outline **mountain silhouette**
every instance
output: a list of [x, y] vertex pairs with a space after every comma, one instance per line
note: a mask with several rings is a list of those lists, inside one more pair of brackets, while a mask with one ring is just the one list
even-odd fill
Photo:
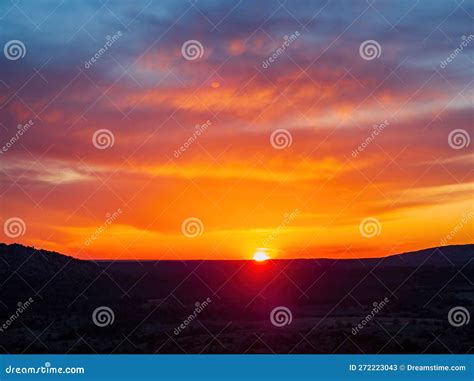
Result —
[[[0, 351], [13, 353], [223, 353], [469, 353], [474, 347], [474, 338], [468, 326], [455, 328], [447, 319], [451, 310], [460, 306], [472, 311], [474, 300], [474, 245], [457, 245], [433, 248], [381, 258], [271, 260], [261, 263], [250, 261], [95, 261], [80, 260], [58, 253], [15, 244], [0, 244], [0, 327], [16, 313], [19, 305], [27, 300], [35, 301], [3, 331]], [[270, 320], [271, 311], [282, 305], [292, 313], [291, 326], [277, 329]], [[95, 310], [105, 306], [114, 312], [114, 323], [105, 327], [97, 326], [92, 318]], [[383, 301], [387, 301], [371, 323], [355, 336], [352, 330]], [[194, 312], [199, 305], [201, 310], [185, 329], [176, 330]], [[47, 328], [47, 332], [40, 342], [30, 332], [42, 333]]]

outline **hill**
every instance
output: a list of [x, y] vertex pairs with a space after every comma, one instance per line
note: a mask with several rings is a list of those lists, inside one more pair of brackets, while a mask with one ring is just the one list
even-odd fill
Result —
[[[322, 259], [280, 260], [257, 263], [253, 261], [140, 261], [94, 262], [81, 260], [30, 247], [0, 244], [0, 327], [14, 315], [19, 315], [2, 333], [0, 351], [14, 353], [326, 353], [468, 353], [474, 348], [474, 336], [468, 326], [454, 327], [447, 318], [451, 309], [460, 306], [471, 311], [474, 304], [474, 245], [451, 246], [424, 250], [382, 258], [347, 260]], [[114, 324], [104, 327], [97, 326], [92, 318], [95, 309], [104, 306], [114, 312]], [[289, 310], [292, 318], [289, 326], [275, 327], [270, 318], [272, 310], [282, 306]], [[383, 301], [383, 305], [363, 330], [355, 335], [352, 330]], [[18, 305], [30, 298], [35, 302], [18, 314]], [[177, 330], [185, 321], [189, 321], [182, 330]]]

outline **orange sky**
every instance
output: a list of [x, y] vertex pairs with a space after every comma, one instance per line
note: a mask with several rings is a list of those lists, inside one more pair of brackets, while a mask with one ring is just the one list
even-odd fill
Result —
[[[0, 93], [3, 146], [17, 135], [18, 125], [32, 121], [34, 125], [1, 153], [1, 213], [4, 229], [2, 242], [16, 242], [87, 259], [248, 259], [261, 247], [272, 258], [326, 257], [346, 258], [379, 256], [446, 244], [473, 243], [473, 145], [452, 141], [454, 129], [467, 140], [472, 129], [472, 89], [465, 86], [472, 78], [468, 59], [461, 54], [452, 65], [440, 70], [439, 62], [458, 46], [460, 17], [452, 21], [452, 43], [407, 39], [410, 30], [392, 30], [383, 38], [371, 14], [351, 25], [349, 15], [339, 15], [310, 24], [267, 69], [261, 66], [299, 26], [289, 17], [272, 19], [266, 29], [258, 29], [259, 16], [254, 15], [243, 25], [235, 12], [218, 31], [209, 31], [204, 20], [191, 11], [180, 23], [151, 23], [149, 27], [158, 40], [150, 39], [150, 30], [135, 22], [90, 69], [82, 66], [103, 44], [104, 36], [118, 30], [107, 14], [96, 16], [95, 42], [81, 33], [71, 41], [43, 40], [41, 32], [24, 29], [29, 55], [20, 61], [0, 61], [0, 79], [9, 86]], [[361, 42], [377, 36], [382, 49], [380, 57], [365, 61], [358, 52]], [[186, 40], [199, 40], [204, 50], [201, 58], [186, 60], [181, 49]], [[8, 231], [7, 220], [18, 217], [25, 225], [20, 236]], [[406, 26], [419, 28], [415, 33], [426, 37], [433, 25], [422, 26], [407, 17]], [[94, 137], [104, 129], [110, 131], [108, 148], [103, 149]], [[336, 23], [352, 26], [346, 33], [328, 28]], [[61, 21], [56, 31], [68, 36], [69, 26]], [[192, 217], [189, 233], [182, 223]], [[369, 230], [373, 220], [376, 232]], [[318, 30], [322, 22], [328, 29]], [[66, 58], [59, 52], [70, 52]]]

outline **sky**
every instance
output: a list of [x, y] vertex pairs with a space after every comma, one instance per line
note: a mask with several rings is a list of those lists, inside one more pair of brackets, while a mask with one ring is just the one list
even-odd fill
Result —
[[3, 226], [1, 242], [29, 245], [85, 259], [250, 259], [258, 249], [272, 258], [347, 258], [376, 257], [441, 245], [474, 243], [472, 125], [474, 36], [473, 32], [474, 3], [466, 1], [227, 1], [189, 1], [3, 1], [0, 6], [0, 147], [0, 221]]

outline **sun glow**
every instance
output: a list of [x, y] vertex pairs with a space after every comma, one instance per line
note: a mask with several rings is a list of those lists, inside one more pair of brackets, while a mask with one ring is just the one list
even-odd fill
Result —
[[258, 262], [262, 262], [267, 260], [271, 258], [264, 252], [265, 251], [259, 250], [255, 252], [253, 256], [253, 260], [254, 260]]

